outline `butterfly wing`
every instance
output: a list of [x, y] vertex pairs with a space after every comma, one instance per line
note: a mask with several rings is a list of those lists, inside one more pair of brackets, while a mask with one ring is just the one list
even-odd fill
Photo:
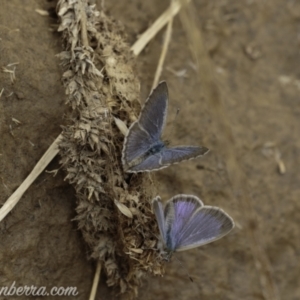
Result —
[[178, 234], [184, 231], [186, 225], [197, 210], [203, 206], [203, 204], [201, 200], [195, 196], [189, 195], [180, 194], [175, 196], [168, 201], [164, 211], [165, 215], [166, 229], [167, 234], [166, 245], [169, 250], [175, 251], [176, 246], [178, 238]]
[[[230, 232], [234, 227], [234, 223], [231, 217], [222, 210], [216, 207], [206, 206], [197, 209], [194, 213], [181, 229], [178, 230], [173, 233], [174, 235], [176, 251], [182, 251], [194, 248], [211, 242], [219, 239]], [[179, 222], [176, 219], [175, 222]]]
[[158, 196], [152, 200], [152, 204], [153, 210], [155, 214], [159, 229], [161, 236], [164, 242], [165, 242], [166, 236], [165, 220], [163, 207], [162, 205], [161, 198]]
[[182, 161], [192, 159], [201, 156], [205, 154], [209, 151], [209, 149], [205, 147], [191, 146], [176, 146], [178, 147], [166, 148], [162, 150], [164, 151], [161, 151], [161, 157], [160, 164], [163, 166], [168, 166], [172, 164], [178, 163]]
[[168, 166], [162, 166], [160, 163], [161, 158], [161, 154], [159, 153], [149, 156], [143, 160], [138, 164], [134, 166], [130, 167], [131, 168], [127, 171], [132, 173], [137, 172], [147, 172], [156, 170], [161, 169]]
[[166, 82], [161, 82], [152, 92], [149, 97], [146, 101], [144, 106], [141, 112], [138, 120], [132, 124], [128, 131], [127, 135], [124, 142], [122, 154], [122, 163], [126, 168], [131, 162], [145, 154], [151, 147], [159, 141], [163, 130], [166, 119], [167, 114], [168, 98], [168, 91]]
[[146, 101], [143, 109], [141, 113], [138, 121], [141, 127], [145, 129], [155, 142], [160, 139], [166, 120], [167, 116], [168, 98], [168, 90], [167, 85], [165, 81], [159, 83], [157, 87], [153, 90], [149, 97]]
[[152, 171], [162, 169], [167, 167], [172, 164], [178, 163], [182, 161], [192, 159], [204, 155], [210, 150], [204, 147], [190, 146], [179, 146], [177, 147], [169, 148], [165, 148], [160, 152], [149, 156], [134, 166], [130, 167], [129, 172], [139, 172]]

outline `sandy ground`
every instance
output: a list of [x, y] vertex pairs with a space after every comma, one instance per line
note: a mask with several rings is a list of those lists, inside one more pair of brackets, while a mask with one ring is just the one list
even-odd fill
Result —
[[[293, 1], [197, 1], [195, 7], [223, 100], [226, 113], [229, 117], [236, 143], [232, 148], [247, 179], [260, 238], [259, 246], [266, 254], [270, 262], [272, 275], [281, 299], [290, 300], [300, 299], [299, 268], [300, 251], [299, 232], [300, 187], [299, 183], [300, 141], [298, 130], [300, 123], [299, 95], [300, 91], [299, 65], [300, 57], [299, 21], [300, 7]], [[214, 243], [175, 255], [168, 266], [164, 277], [147, 277], [140, 291], [139, 299], [234, 299], [253, 300], [264, 299], [260, 278], [250, 250], [251, 241], [245, 233], [246, 216], [232, 190], [232, 184], [226, 171], [226, 163], [214, 145], [223, 133], [212, 129], [221, 120], [213, 119], [206, 102], [199, 97], [199, 85], [184, 31], [178, 18], [176, 18], [170, 47], [162, 76], [168, 83], [170, 96], [169, 119], [165, 136], [173, 144], [197, 144], [206, 146], [212, 150], [205, 158], [173, 166], [157, 173], [159, 194], [166, 200], [178, 193], [196, 194], [207, 204], [222, 207], [236, 220], [237, 227], [230, 235]], [[61, 72], [56, 54], [62, 50], [60, 35], [48, 29], [58, 21], [54, 18], [41, 16], [35, 12], [36, 8], [47, 9], [55, 6], [54, 1], [30, 0], [23, 2], [12, 0], [2, 2], [0, 13], [0, 65], [12, 71], [15, 66], [16, 81], [12, 83], [8, 72], [0, 72], [0, 91], [4, 88], [0, 101], [0, 180], [0, 204], [4, 202], [20, 184], [61, 131], [60, 126], [65, 123], [64, 91], [60, 81]], [[89, 251], [85, 245], [73, 219], [76, 199], [74, 189], [63, 181], [64, 174], [61, 170], [57, 176], [44, 172], [23, 197], [17, 206], [0, 224], [0, 286], [9, 286], [14, 280], [17, 286], [27, 285], [46, 286], [77, 286], [79, 293], [76, 299], [87, 299], [91, 286], [95, 265], [87, 259]], [[168, 6], [168, 1], [114, 1], [104, 3], [108, 13], [124, 25], [129, 45], [133, 43], [137, 38]], [[164, 32], [161, 32], [137, 59], [141, 85], [141, 98], [145, 99], [149, 93], [162, 46]], [[98, 291], [99, 299], [116, 299], [102, 283]], [[287, 172], [280, 175], [275, 156], [279, 152]], [[47, 167], [47, 171], [59, 168], [58, 157]], [[193, 284], [188, 280], [187, 272], [194, 278]], [[179, 115], [174, 121], [177, 108], [181, 109]]]

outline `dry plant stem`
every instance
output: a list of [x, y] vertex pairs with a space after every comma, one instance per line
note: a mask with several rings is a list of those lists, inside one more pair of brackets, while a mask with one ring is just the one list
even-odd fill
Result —
[[[258, 230], [256, 213], [253, 207], [246, 176], [241, 169], [235, 155], [234, 149], [233, 145], [237, 144], [233, 136], [229, 119], [225, 112], [219, 90], [215, 81], [210, 60], [205, 49], [200, 31], [193, 20], [193, 15], [192, 11], [196, 11], [189, 5], [187, 9], [183, 9], [180, 14], [181, 21], [186, 32], [192, 53], [198, 65], [199, 75], [199, 79], [201, 83], [201, 89], [204, 94], [210, 107], [210, 111], [215, 121], [214, 126], [216, 126], [216, 132], [222, 132], [218, 136], [217, 140], [219, 144], [218, 151], [225, 157], [229, 177], [233, 185], [233, 189], [238, 200], [244, 216], [248, 219], [248, 223], [245, 229], [249, 240], [255, 266], [259, 277], [263, 295], [266, 300], [279, 300], [279, 295], [273, 277], [269, 260], [262, 246], [262, 240]], [[231, 145], [226, 147], [223, 145]]]
[[87, 33], [87, 20], [85, 10], [85, 2], [81, 1], [83, 2], [80, 2], [81, 18], [81, 40], [84, 47], [88, 47], [89, 45]]
[[[57, 148], [58, 141], [62, 140], [60, 134], [51, 146], [48, 149], [38, 162], [30, 174], [12, 195], [6, 200], [5, 204], [1, 207], [0, 212], [0, 222], [4, 219], [7, 214], [11, 211], [18, 202], [24, 193], [34, 181], [46, 167], [57, 154], [59, 150], [53, 150]], [[178, 13], [181, 7], [176, 1], [172, 9], [171, 5], [153, 24], [147, 31], [145, 31], [137, 41], [131, 48], [131, 49], [135, 55], [139, 55], [145, 47], [149, 41], [153, 38], [170, 19]], [[82, 30], [82, 40], [84, 44], [87, 38], [83, 32], [87, 32]], [[4, 89], [2, 89], [1, 94], [2, 94]], [[36, 172], [37, 169], [40, 172]]]
[[[181, 2], [177, 0], [174, 0], [166, 11], [154, 22], [152, 26], [143, 33], [137, 41], [131, 48], [131, 49], [135, 55], [139, 55], [140, 53], [154, 36], [168, 23], [171, 18], [172, 18], [180, 11], [181, 7]], [[186, 4], [190, 2], [190, 0], [186, 0]]]
[[0, 211], [0, 221], [2, 221], [8, 213], [12, 210], [24, 193], [28, 188], [47, 166], [56, 155], [58, 154], [59, 150], [58, 146], [60, 142], [62, 139], [62, 135], [59, 135], [42, 157], [28, 176], [22, 183], [18, 188], [8, 199], [2, 207]]
[[[157, 85], [162, 72], [163, 66], [168, 49], [171, 38], [173, 21], [173, 17], [171, 17], [168, 23], [166, 33], [165, 39], [161, 54], [158, 65], [156, 71], [152, 87], [153, 90]], [[172, 0], [171, 3], [171, 7], [174, 2], [173, 0]]]
[[96, 298], [96, 294], [99, 281], [101, 272], [101, 262], [99, 261], [97, 261], [97, 264], [95, 273], [92, 287], [90, 295], [89, 300], [94, 300]]

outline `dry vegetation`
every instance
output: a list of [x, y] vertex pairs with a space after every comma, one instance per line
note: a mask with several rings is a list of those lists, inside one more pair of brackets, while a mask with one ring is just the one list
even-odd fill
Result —
[[[125, 28], [106, 12], [101, 1], [91, 4], [84, 0], [59, 0], [56, 9], [59, 20], [58, 34], [48, 33], [43, 36], [44, 41], [51, 39], [58, 41], [49, 64], [54, 64], [54, 54], [58, 52], [59, 64], [55, 70], [43, 65], [56, 79], [49, 79], [56, 87], [60, 75], [64, 89], [57, 92], [62, 101], [52, 105], [50, 101], [41, 104], [39, 114], [64, 115], [64, 120], [56, 119], [48, 140], [38, 133], [42, 123], [31, 124], [30, 106], [22, 100], [35, 96], [35, 89], [39, 90], [39, 75], [37, 79], [20, 64], [22, 72], [18, 73], [20, 53], [15, 61], [9, 51], [15, 52], [29, 44], [26, 54], [31, 52], [30, 43], [18, 44], [21, 25], [1, 27], [3, 85], [0, 89], [1, 121], [3, 140], [0, 159], [6, 158], [2, 163], [3, 206], [0, 210], [2, 245], [0, 258], [3, 265], [0, 285], [9, 285], [12, 280], [18, 280], [18, 284], [53, 285], [71, 285], [65, 278], [65, 269], [72, 275], [72, 284], [84, 290], [79, 296], [83, 299], [90, 293], [93, 277], [94, 281], [90, 299], [100, 297], [132, 299], [140, 294], [147, 299], [194, 299], [198, 296], [202, 299], [298, 299], [300, 291], [293, 279], [297, 277], [297, 270], [285, 278], [285, 274], [298, 259], [297, 224], [298, 198], [300, 194], [295, 166], [299, 155], [299, 142], [293, 130], [299, 115], [294, 99], [298, 99], [297, 79], [282, 74], [283, 70], [298, 73], [293, 60], [277, 66], [278, 56], [282, 57], [282, 49], [264, 45], [271, 61], [263, 62], [263, 50], [251, 39], [254, 34], [248, 31], [248, 25], [255, 32], [273, 14], [279, 16], [281, 12], [279, 0], [276, 11], [271, 4], [259, 4], [254, 1], [237, 4], [227, 2], [208, 4], [204, 1], [171, 1], [166, 11], [146, 12], [158, 19], [145, 31], [130, 48], [127, 42], [126, 31], [135, 32], [135, 19]], [[214, 151], [207, 160], [173, 167], [158, 174], [127, 174], [122, 171], [121, 156], [125, 130], [137, 117], [141, 107], [139, 73], [146, 74], [142, 76], [149, 88], [156, 85], [162, 75], [169, 78], [174, 91], [171, 98], [180, 93], [183, 100], [175, 102], [189, 113], [186, 124], [180, 123], [176, 126], [174, 139], [181, 140], [184, 135], [202, 141]], [[157, 250], [158, 229], [151, 207], [151, 200], [158, 194], [171, 196], [188, 192], [197, 193], [208, 204], [226, 207], [237, 223], [237, 229], [223, 242], [181, 257], [187, 270], [196, 281], [185, 289], [188, 281], [184, 272], [163, 262]], [[58, 163], [51, 167], [58, 176], [35, 181], [59, 151], [64, 179], [74, 187], [75, 193], [64, 183]], [[66, 243], [73, 228], [60, 229], [54, 226], [67, 224], [72, 219], [80, 231], [87, 249], [77, 248], [84, 243], [76, 236]], [[32, 162], [26, 152], [31, 138], [45, 143]], [[191, 66], [188, 79], [180, 76], [186, 72], [167, 71], [166, 64], [181, 65], [181, 61]], [[72, 213], [56, 212], [64, 193], [66, 202], [76, 194], [76, 207], [64, 207]], [[50, 19], [49, 10], [36, 9], [33, 2], [23, 8], [32, 19], [31, 13]], [[115, 11], [126, 21], [126, 12], [137, 17], [140, 13], [116, 3]], [[57, 249], [69, 248], [61, 256], [59, 267], [52, 254], [56, 249], [54, 234], [60, 234]], [[275, 44], [283, 34], [278, 33], [275, 42], [270, 40], [271, 29], [255, 39]], [[13, 226], [28, 215], [33, 213], [34, 225]], [[293, 29], [296, 8], [289, 2], [287, 12]], [[29, 267], [35, 254], [35, 239], [39, 244], [39, 250], [44, 254], [35, 259], [34, 267]], [[16, 2], [2, 7], [8, 13], [21, 5]], [[287, 168], [278, 146], [285, 145], [284, 151], [289, 160]], [[291, 190], [291, 201], [285, 205], [280, 201]], [[152, 39], [146, 57], [137, 57]], [[10, 260], [22, 270], [13, 270], [3, 260]], [[29, 38], [40, 33], [37, 26], [32, 26]], [[166, 277], [151, 282], [152, 275], [163, 275], [166, 271]], [[136, 2], [136, 7], [152, 8], [151, 4]], [[30, 232], [27, 242], [22, 234], [18, 235], [25, 228]], [[99, 275], [110, 289], [100, 284], [97, 290]], [[230, 100], [228, 96], [237, 97], [235, 93], [244, 99], [240, 101]], [[98, 265], [94, 277], [94, 265], [87, 262], [86, 257]], [[44, 271], [45, 260], [49, 262], [51, 271]], [[156, 34], [166, 25], [166, 31], [157, 38]], [[20, 84], [26, 77], [32, 85]], [[79, 263], [74, 274], [69, 267]], [[296, 59], [299, 51], [293, 50], [291, 56]], [[113, 1], [106, 6], [114, 12]], [[270, 93], [273, 98], [269, 102], [264, 100]], [[265, 15], [264, 8], [270, 8], [270, 15]], [[18, 260], [19, 254], [24, 256], [24, 263]], [[270, 137], [278, 140], [271, 143], [266, 140]], [[42, 27], [49, 29], [53, 20]], [[54, 242], [49, 246], [44, 243], [50, 239]], [[148, 280], [146, 289], [139, 287]], [[46, 53], [48, 48], [41, 48], [41, 53]], [[255, 20], [256, 7], [260, 13]], [[42, 231], [50, 234], [44, 239]], [[40, 206], [35, 211], [36, 199]], [[33, 126], [26, 128], [26, 121]], [[139, 59], [145, 63], [139, 67]], [[62, 102], [67, 105], [62, 111]], [[82, 276], [85, 280], [80, 287]], [[61, 122], [63, 131], [59, 133]]]

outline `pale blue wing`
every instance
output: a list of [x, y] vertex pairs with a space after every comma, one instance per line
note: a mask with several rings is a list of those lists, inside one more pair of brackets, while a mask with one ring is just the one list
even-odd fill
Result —
[[160, 163], [161, 155], [159, 152], [158, 154], [152, 155], [144, 159], [141, 163], [131, 167], [126, 171], [129, 172], [133, 172], [133, 173], [137, 172], [141, 172], [152, 171], [160, 169], [164, 167]]
[[[234, 227], [234, 223], [231, 217], [222, 210], [216, 207], [207, 206], [203, 206], [193, 213], [189, 220], [181, 230], [175, 231], [173, 233], [173, 242], [175, 245], [175, 251], [182, 251], [197, 247], [211, 242], [219, 239], [230, 232]], [[179, 220], [175, 220], [175, 222], [179, 222]]]
[[160, 152], [151, 155], [145, 158], [138, 164], [129, 168], [127, 172], [141, 172], [158, 170], [167, 167], [172, 164], [178, 163], [182, 161], [194, 158], [201, 156], [205, 154], [209, 151], [206, 147], [188, 146], [177, 146], [179, 147], [167, 148], [163, 148]]
[[201, 200], [195, 196], [189, 195], [180, 194], [175, 196], [168, 201], [164, 211], [165, 213], [166, 230], [168, 234], [166, 242], [166, 247], [170, 250], [175, 251], [177, 234], [178, 233], [183, 231], [186, 225], [190, 220], [195, 212], [204, 205]]
[[136, 159], [144, 155], [155, 145], [159, 142], [165, 122], [167, 114], [168, 96], [168, 91], [166, 82], [161, 82], [152, 92], [146, 101], [144, 106], [137, 121], [133, 123], [129, 129], [123, 145], [122, 160], [123, 164], [126, 166]]
[[126, 166], [136, 159], [144, 155], [151, 148], [153, 143], [155, 142], [152, 138], [148, 133], [148, 132], [141, 128], [138, 122], [138, 121], [134, 123], [133, 123], [129, 129], [128, 134], [125, 138], [122, 154], [122, 161], [124, 166]]
[[168, 166], [171, 164], [178, 163], [182, 161], [192, 159], [201, 156], [205, 154], [209, 151], [209, 149], [205, 147], [189, 146], [179, 146], [175, 147], [169, 148], [164, 148], [161, 152], [162, 157], [160, 162], [162, 166]]
[[166, 235], [165, 220], [164, 216], [164, 212], [161, 200], [162, 199], [158, 196], [152, 200], [153, 211], [154, 211], [158, 225], [161, 236], [165, 244]]
[[161, 137], [162, 131], [164, 127], [167, 116], [168, 98], [168, 90], [167, 85], [165, 81], [159, 83], [157, 87], [153, 90], [149, 97], [146, 101], [144, 106], [142, 110], [138, 121], [141, 127], [146, 131], [147, 131], [153, 140], [153, 143], [157, 142]]

